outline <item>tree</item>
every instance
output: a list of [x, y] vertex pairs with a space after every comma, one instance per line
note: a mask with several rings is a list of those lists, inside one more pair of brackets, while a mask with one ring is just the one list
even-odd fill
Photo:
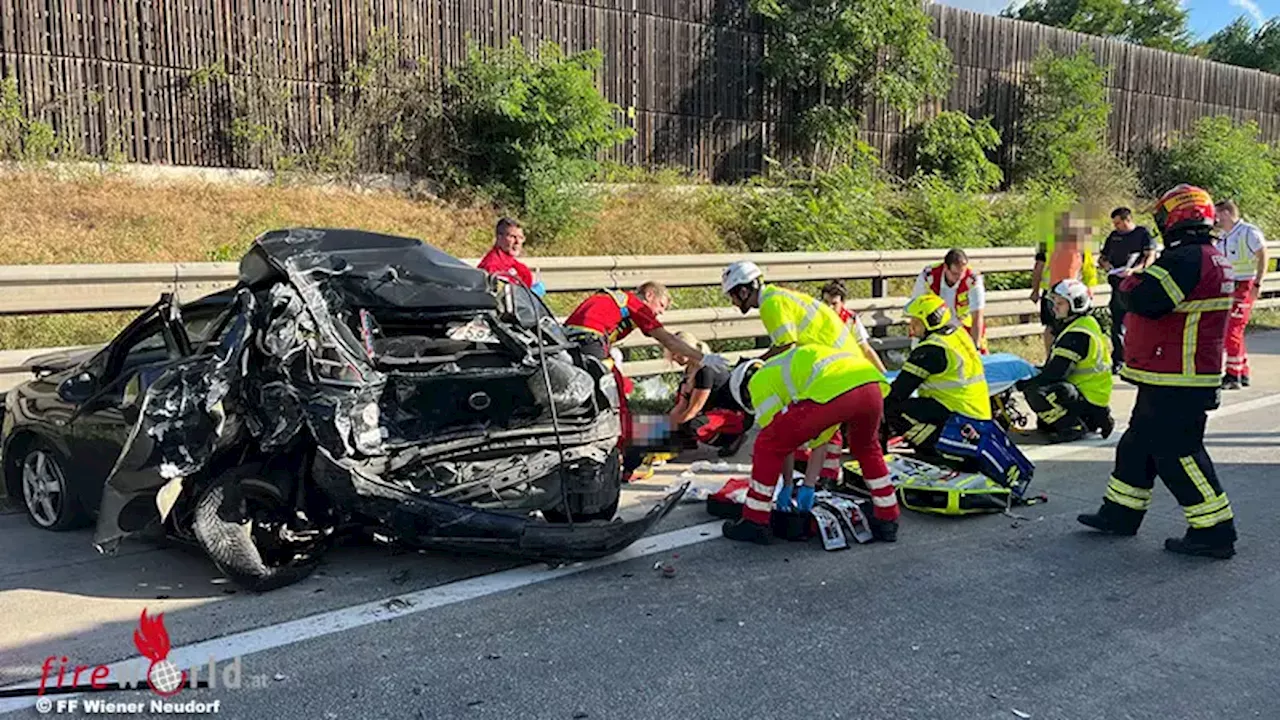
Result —
[[1002, 12], [1004, 16], [1099, 36], [1119, 39], [1153, 48], [1182, 52], [1191, 50], [1191, 35], [1187, 27], [1188, 14], [1177, 0], [1031, 0], [1018, 8], [1012, 4]]
[[850, 135], [842, 126], [855, 126], [868, 102], [875, 99], [908, 113], [927, 99], [944, 95], [951, 83], [950, 54], [944, 43], [930, 33], [931, 19], [916, 0], [750, 0], [750, 9], [763, 17], [767, 40], [765, 71], [790, 91], [813, 91], [818, 98], [800, 120], [815, 144]]
[[1016, 173], [1021, 180], [1040, 180], [1052, 185], [1075, 178], [1077, 163], [1094, 161], [1106, 152], [1105, 140], [1110, 104], [1104, 82], [1107, 69], [1099, 65], [1090, 49], [1082, 45], [1074, 55], [1057, 55], [1045, 47], [1033, 62], [1031, 75], [1026, 83]]
[[1241, 16], [1210, 37], [1206, 43], [1206, 56], [1212, 60], [1248, 68], [1253, 68], [1280, 75], [1280, 18], [1273, 18], [1255, 30], [1247, 17]]
[[1275, 206], [1280, 171], [1274, 151], [1261, 139], [1259, 126], [1252, 121], [1237, 124], [1229, 116], [1201, 117], [1190, 132], [1177, 134], [1168, 149], [1160, 153], [1157, 162], [1153, 163], [1146, 182], [1151, 192], [1160, 192], [1182, 181], [1203, 187], [1216, 196], [1233, 198], [1252, 213]]

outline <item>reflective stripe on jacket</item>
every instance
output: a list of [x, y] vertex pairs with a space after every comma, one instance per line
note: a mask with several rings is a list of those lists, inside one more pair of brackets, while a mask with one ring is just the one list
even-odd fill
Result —
[[939, 346], [946, 352], [947, 368], [941, 373], [926, 376], [924, 370], [914, 367], [909, 361], [901, 370], [926, 378], [917, 391], [920, 397], [935, 399], [949, 410], [979, 420], [991, 420], [992, 414], [988, 386], [986, 382], [981, 357], [970, 336], [965, 332], [956, 330], [949, 332], [935, 332], [928, 335], [921, 343]]
[[[807, 400], [822, 404], [865, 384], [876, 382], [880, 384], [882, 395], [887, 394], [889, 387], [887, 379], [859, 352], [844, 351], [816, 345], [800, 345], [771, 358], [751, 378], [748, 388], [756, 421], [761, 428], [766, 427], [789, 406], [797, 402]], [[837, 428], [831, 427], [818, 438], [823, 442], [830, 438]]]
[[831, 307], [808, 295], [771, 285], [766, 285], [761, 289], [760, 318], [769, 336], [771, 345], [784, 345], [790, 343], [801, 345], [818, 345], [854, 352], [861, 356], [855, 335]]
[[[1125, 363], [1120, 376], [1135, 383], [1160, 386], [1209, 388], [1219, 386], [1223, 375], [1225, 335], [1234, 289], [1230, 263], [1220, 251], [1207, 243], [1168, 251], [1154, 264], [1127, 279], [1126, 283], [1156, 281], [1174, 304], [1174, 309], [1156, 320], [1131, 312], [1126, 314]], [[1175, 262], [1199, 262], [1199, 278], [1190, 293], [1185, 293], [1162, 264]]]
[[[1083, 315], [1072, 322], [1059, 334], [1050, 354], [1051, 358], [1055, 356], [1063, 357], [1072, 362], [1072, 367], [1066, 378], [1067, 382], [1075, 386], [1089, 403], [1102, 407], [1109, 407], [1113, 386], [1110, 363], [1110, 344], [1093, 315]], [[1079, 356], [1073, 351], [1061, 346], [1061, 342], [1070, 333], [1080, 333], [1088, 337], [1088, 350], [1085, 356]]]

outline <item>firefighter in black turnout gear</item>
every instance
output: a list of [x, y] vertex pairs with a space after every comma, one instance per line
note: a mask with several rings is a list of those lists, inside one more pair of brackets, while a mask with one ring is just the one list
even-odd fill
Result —
[[1234, 556], [1236, 535], [1232, 509], [1203, 443], [1208, 411], [1219, 407], [1226, 329], [1233, 287], [1229, 264], [1209, 234], [1216, 214], [1211, 196], [1203, 189], [1183, 184], [1167, 192], [1156, 205], [1155, 219], [1167, 249], [1152, 266], [1125, 279], [1119, 289], [1127, 313], [1123, 378], [1138, 386], [1137, 400], [1128, 428], [1118, 444], [1114, 469], [1101, 507], [1096, 513], [1079, 515], [1079, 521], [1092, 528], [1119, 535], [1135, 535], [1150, 504], [1157, 474], [1182, 507], [1189, 526], [1184, 537], [1165, 540], [1165, 549], [1176, 553], [1225, 559]]
[[1068, 279], [1058, 283], [1048, 295], [1053, 305], [1055, 339], [1048, 359], [1038, 375], [1018, 382], [1017, 386], [1038, 418], [1037, 428], [1048, 436], [1050, 442], [1066, 442], [1081, 439], [1094, 430], [1106, 439], [1115, 427], [1109, 407], [1113, 388], [1110, 357], [1110, 344], [1092, 313], [1092, 299], [1086, 286], [1078, 280]]

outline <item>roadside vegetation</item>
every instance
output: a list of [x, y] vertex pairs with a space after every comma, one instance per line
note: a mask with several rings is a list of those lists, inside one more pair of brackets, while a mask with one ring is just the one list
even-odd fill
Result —
[[[332, 128], [307, 141], [284, 132], [282, 90], [267, 83], [233, 85], [221, 67], [205, 68], [189, 78], [190, 93], [215, 92], [231, 98], [230, 140], [243, 163], [274, 169], [278, 181], [269, 187], [171, 183], [140, 185], [111, 174], [56, 179], [44, 162], [79, 159], [40, 116], [24, 106], [12, 77], [0, 83], [0, 156], [26, 168], [0, 177], [0, 264], [234, 261], [260, 232], [283, 226], [347, 226], [417, 237], [461, 257], [479, 257], [491, 243], [493, 222], [501, 215], [518, 216], [526, 226], [531, 266], [544, 256], [1025, 246], [1041, 241], [1053, 215], [1071, 207], [1085, 211], [1104, 238], [1112, 207], [1130, 205], [1144, 222], [1150, 199], [1176, 181], [1189, 180], [1239, 201], [1247, 217], [1280, 237], [1280, 151], [1259, 141], [1257, 125], [1207, 117], [1168, 148], [1121, 160], [1105, 144], [1110, 106], [1103, 83], [1108, 71], [1086, 47], [1066, 56], [1043, 52], [1035, 59], [1025, 90], [1026, 109], [1018, 137], [1001, 137], [988, 120], [957, 112], [917, 113], [947, 93], [953, 73], [946, 48], [929, 33], [928, 19], [914, 0], [885, 0], [872, 11], [854, 0], [840, 0], [820, 6], [798, 0], [752, 0], [769, 44], [767, 75], [788, 98], [789, 119], [801, 130], [798, 145], [756, 177], [736, 187], [715, 186], [669, 169], [620, 167], [600, 160], [631, 135], [625, 112], [598, 92], [599, 51], [568, 54], [553, 44], [474, 50], [438, 85], [383, 32], [375, 32], [366, 55], [346, 71], [332, 101]], [[88, 343], [109, 338], [128, 315], [0, 319], [0, 346], [10, 348]], [[907, 118], [914, 169], [906, 178], [890, 175], [858, 132], [862, 109], [872, 101], [888, 104]], [[315, 178], [347, 180], [365, 173], [398, 173], [414, 179], [407, 192], [380, 192], [316, 185]], [[717, 293], [703, 289], [678, 293], [677, 307], [723, 304]], [[990, 277], [990, 289], [1027, 287], [1029, 272]], [[556, 296], [553, 308], [566, 311], [578, 296]], [[996, 157], [1013, 157], [1011, 174], [1002, 173]]]

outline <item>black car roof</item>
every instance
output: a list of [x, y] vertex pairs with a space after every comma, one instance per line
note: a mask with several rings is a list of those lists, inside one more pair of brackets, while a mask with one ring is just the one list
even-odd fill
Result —
[[240, 265], [241, 281], [251, 286], [278, 275], [297, 273], [324, 278], [323, 282], [356, 306], [369, 308], [386, 307], [409, 309], [491, 309], [497, 305], [486, 273], [420, 240], [353, 229], [293, 228], [267, 232], [259, 237]]

